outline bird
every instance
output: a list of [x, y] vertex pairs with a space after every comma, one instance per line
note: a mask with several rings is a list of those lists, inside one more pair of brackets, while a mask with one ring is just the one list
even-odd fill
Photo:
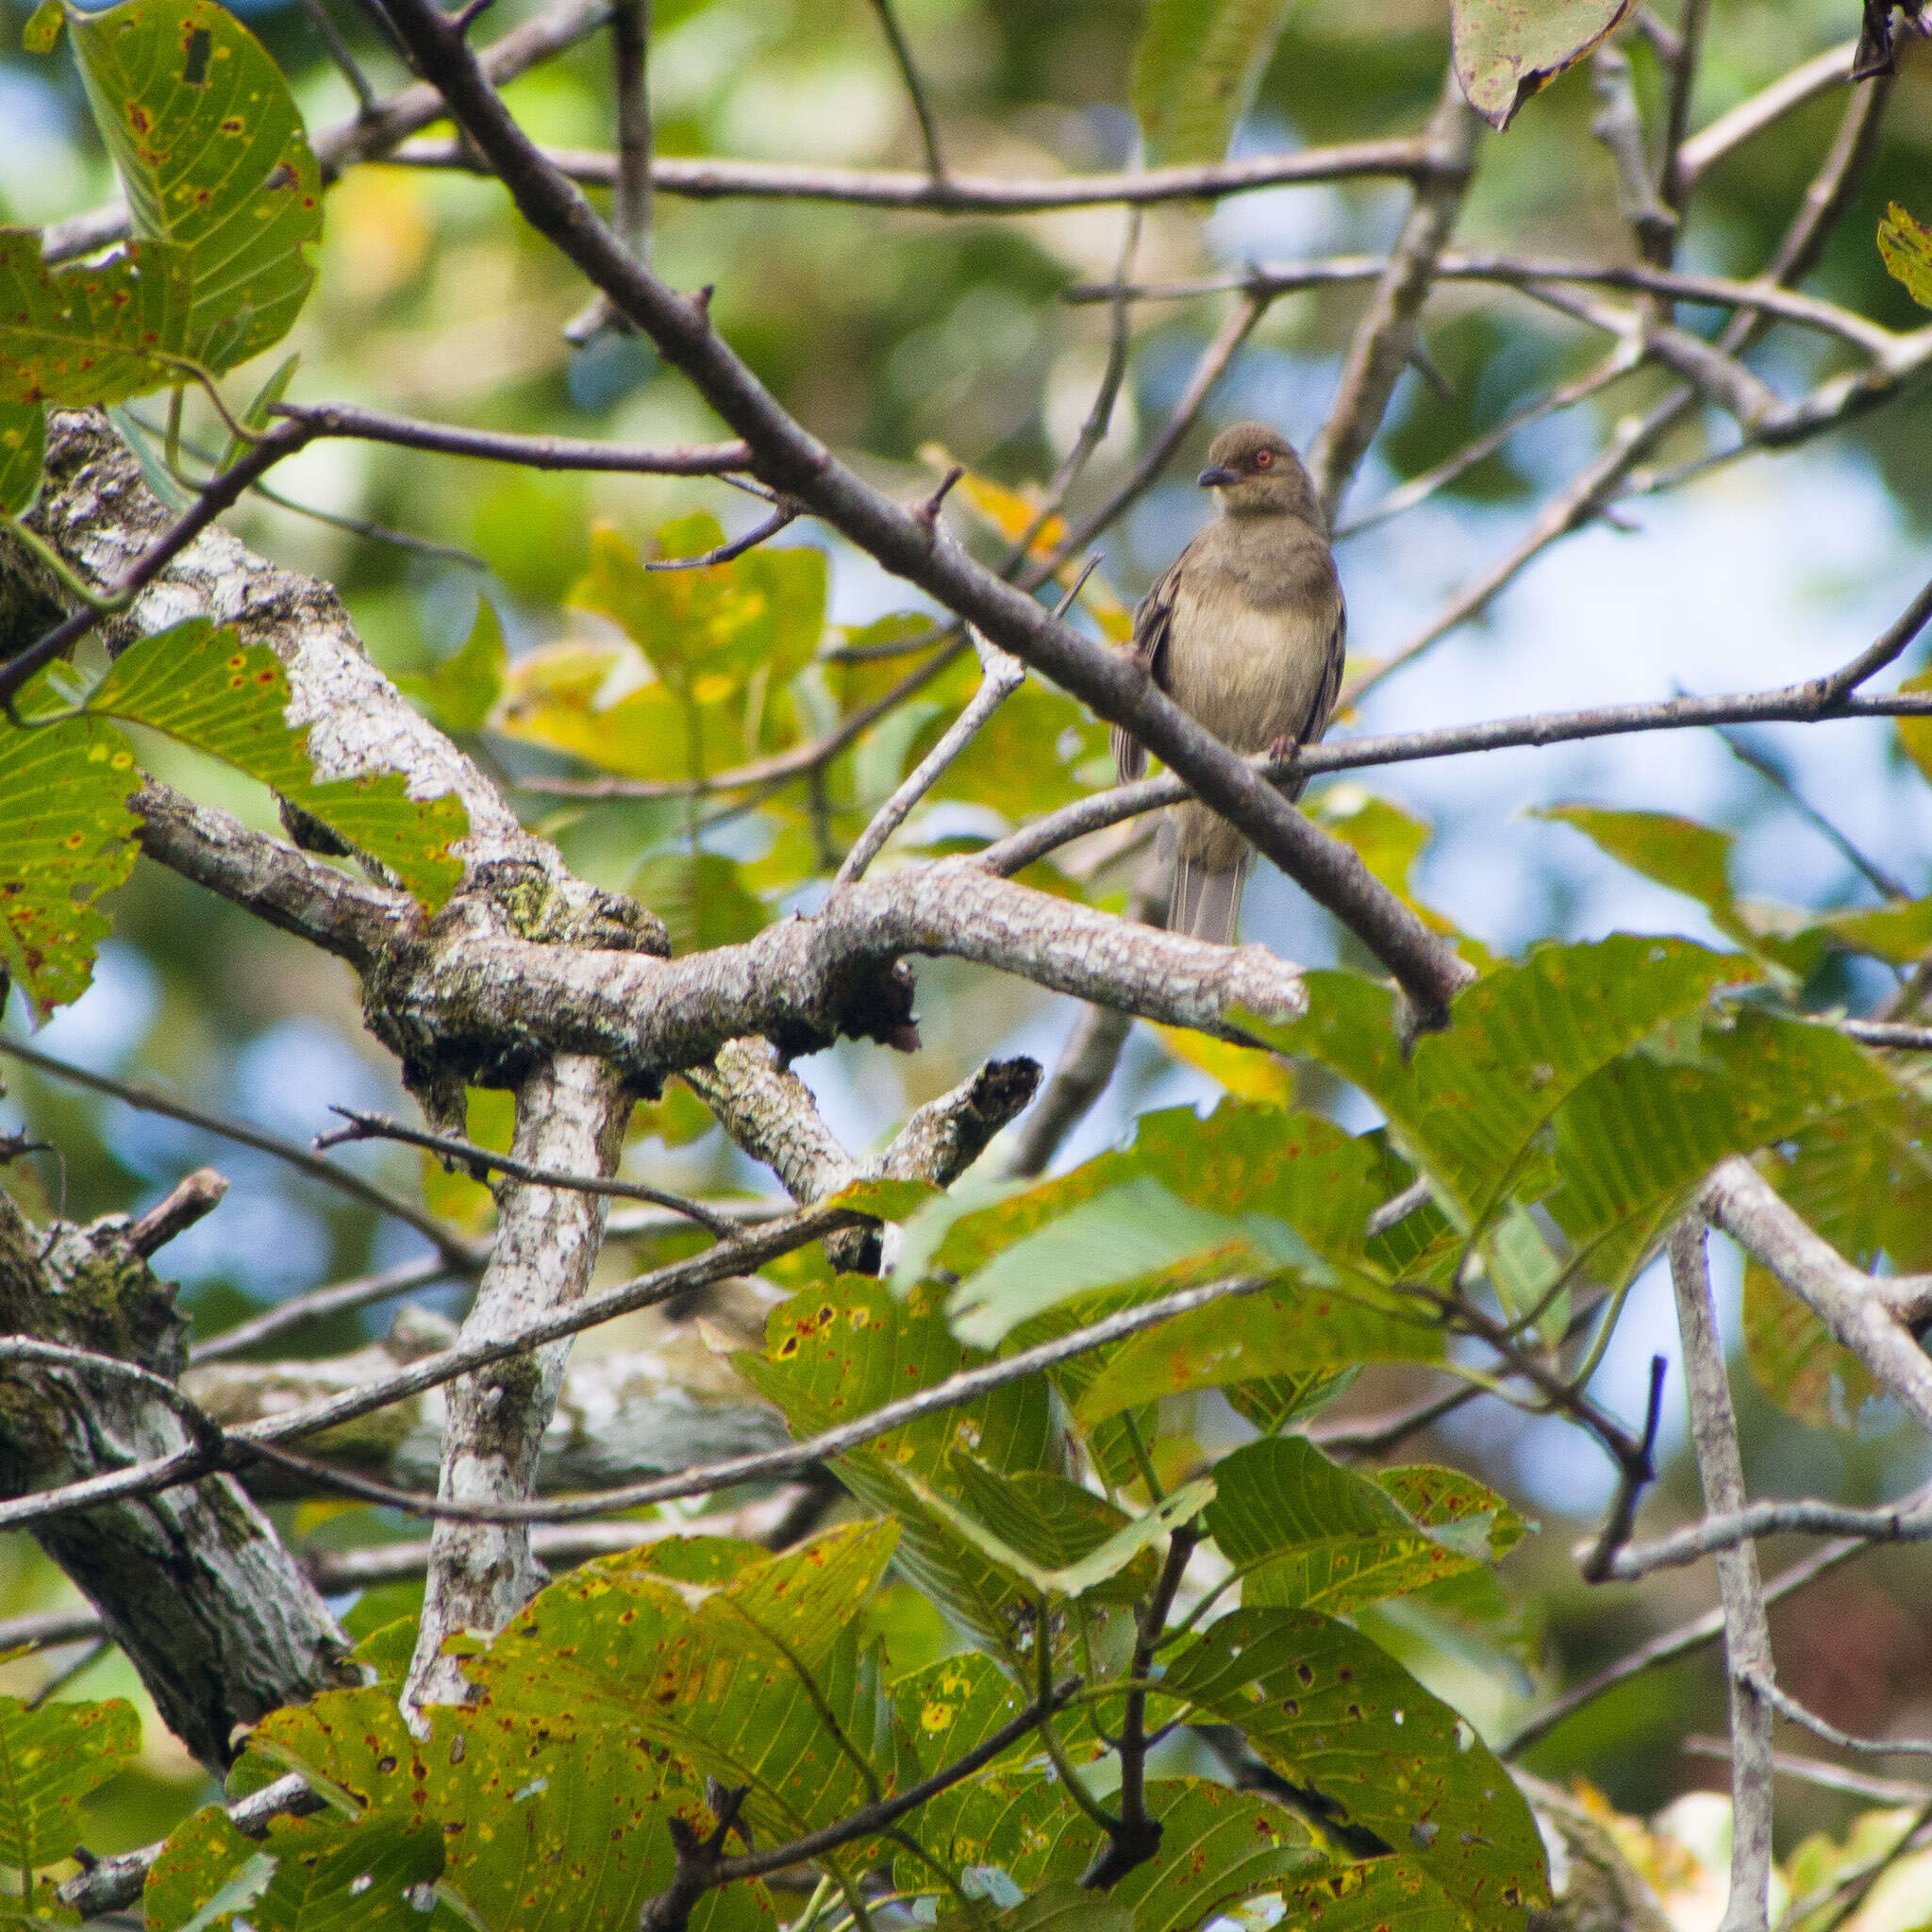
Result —
[[[1182, 709], [1237, 752], [1283, 758], [1323, 737], [1339, 696], [1345, 651], [1345, 604], [1323, 510], [1307, 473], [1290, 441], [1267, 425], [1250, 421], [1225, 429], [1212, 441], [1197, 482], [1214, 492], [1220, 510], [1156, 581], [1135, 613], [1129, 654]], [[1204, 804], [1191, 801], [1168, 808], [1166, 834], [1175, 861], [1167, 922], [1172, 930], [1227, 944], [1235, 943], [1242, 889], [1255, 854], [1240, 831]], [[1128, 783], [1144, 774], [1147, 752], [1123, 726], [1113, 727], [1112, 741], [1119, 781]], [[1305, 779], [1287, 792], [1298, 799]]]

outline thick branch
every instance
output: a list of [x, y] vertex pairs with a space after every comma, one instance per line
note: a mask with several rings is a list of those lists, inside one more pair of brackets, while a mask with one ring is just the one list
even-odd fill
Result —
[[1421, 1022], [1439, 1024], [1469, 970], [1415, 914], [1373, 879], [1357, 855], [1321, 832], [1157, 689], [1144, 670], [1056, 621], [1028, 596], [975, 563], [920, 517], [868, 486], [790, 417], [711, 327], [708, 306], [682, 298], [625, 254], [569, 181], [551, 167], [516, 125], [454, 26], [428, 0], [388, 0], [390, 14], [424, 72], [441, 88], [455, 117], [500, 173], [525, 216], [589, 275], [753, 448], [758, 474], [767, 485], [823, 517], [892, 572], [916, 584], [1145, 744], [1272, 858], [1356, 931], [1402, 983]]
[[[582, 1191], [511, 1179], [498, 1192], [498, 1237], [459, 1338], [466, 1344], [497, 1341], [582, 1296], [601, 1247], [607, 1201]], [[570, 1344], [561, 1341], [465, 1378], [451, 1389], [441, 1443], [440, 1498], [467, 1503], [525, 1498], [533, 1492], [541, 1445], [556, 1407]], [[525, 1527], [438, 1521], [417, 1643], [404, 1692], [405, 1710], [427, 1704], [467, 1702], [470, 1692], [456, 1661], [440, 1655], [445, 1639], [465, 1627], [496, 1631], [535, 1593], [542, 1579]], [[514, 1156], [528, 1168], [609, 1175], [615, 1169], [631, 1102], [611, 1072], [596, 1060], [560, 1055], [534, 1069], [518, 1089]]]

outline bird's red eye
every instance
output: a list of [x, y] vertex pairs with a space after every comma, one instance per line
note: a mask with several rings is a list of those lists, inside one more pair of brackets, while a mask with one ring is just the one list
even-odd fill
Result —
[[1272, 465], [1274, 458], [1274, 453], [1270, 450], [1265, 448], [1257, 452], [1254, 459], [1257, 469], [1267, 469]]

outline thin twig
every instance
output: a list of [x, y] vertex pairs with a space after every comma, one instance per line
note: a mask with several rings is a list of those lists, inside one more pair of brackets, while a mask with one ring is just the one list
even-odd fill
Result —
[[[1513, 1757], [1534, 1746], [1574, 1714], [1637, 1675], [1674, 1663], [1709, 1646], [1724, 1635], [1724, 1612], [1720, 1606], [1646, 1641], [1624, 1657], [1570, 1689], [1524, 1722], [1498, 1750], [1499, 1757]], [[1762, 1590], [1767, 1607], [1795, 1594], [1850, 1560], [1867, 1553], [1874, 1546], [1862, 1538], [1851, 1538], [1828, 1545], [1782, 1573]]]
[[936, 186], [946, 181], [946, 172], [940, 145], [936, 121], [891, 0], [872, 0], [905, 84], [918, 124], [929, 178]]
[[[1755, 1549], [1745, 1543], [1717, 1554], [1729, 1693], [1733, 1821], [1729, 1894], [1720, 1932], [1767, 1932], [1772, 1865], [1773, 1787], [1770, 1632]], [[1669, 1257], [1683, 1346], [1691, 1440], [1707, 1512], [1736, 1512], [1746, 1498], [1729, 1386], [1709, 1279], [1705, 1224], [1689, 1214], [1674, 1224], [1669, 1239]]]
[[1899, 1755], [1932, 1757], [1932, 1739], [1869, 1739], [1848, 1733], [1816, 1715], [1778, 1688], [1764, 1666], [1753, 1666], [1748, 1677], [1752, 1689], [1779, 1716], [1801, 1726], [1833, 1747], [1862, 1755], [1880, 1756]]
[[338, 402], [321, 405], [276, 403], [271, 413], [304, 425], [310, 438], [345, 438], [546, 471], [577, 471], [684, 475], [717, 475], [747, 468], [751, 452], [742, 441], [650, 448], [583, 439], [522, 435], [428, 423], [357, 405]]
[[377, 110], [378, 101], [375, 91], [322, 0], [302, 0], [302, 8], [330, 58], [344, 77], [357, 102], [359, 115], [366, 117]]
[[1679, 25], [1679, 44], [1673, 65], [1671, 89], [1665, 115], [1657, 174], [1658, 192], [1663, 203], [1673, 213], [1681, 215], [1695, 177], [1685, 166], [1683, 152], [1690, 126], [1693, 96], [1708, 14], [1709, 0], [1686, 0]]
[[1653, 1356], [1643, 1433], [1632, 1452], [1620, 1456], [1617, 1489], [1601, 1532], [1578, 1565], [1581, 1575], [1591, 1583], [1607, 1580], [1618, 1551], [1627, 1544], [1642, 1492], [1656, 1477], [1654, 1457], [1667, 1362], [1663, 1355]]
[[1612, 1571], [1616, 1580], [1633, 1582], [1665, 1568], [1681, 1567], [1737, 1545], [1769, 1536], [1793, 1534], [1838, 1538], [1850, 1536], [1869, 1544], [1932, 1541], [1932, 1484], [1888, 1505], [1857, 1508], [1810, 1499], [1753, 1503], [1732, 1513], [1705, 1519], [1649, 1543], [1629, 1547], [1618, 1555]]
[[1862, 852], [1840, 829], [1806, 799], [1781, 766], [1728, 727], [1715, 726], [1715, 732], [1733, 757], [1780, 792], [1795, 811], [1828, 841], [1885, 899], [1901, 901], [1911, 897], [1907, 888]]
[[64, 653], [96, 625], [106, 607], [122, 606], [143, 589], [269, 469], [310, 441], [313, 433], [301, 424], [282, 423], [258, 440], [230, 468], [212, 479], [167, 530], [103, 592], [103, 605], [83, 607], [0, 667], [0, 702], [8, 703], [32, 676]]
[[690, 1198], [640, 1182], [562, 1173], [531, 1165], [508, 1154], [494, 1152], [468, 1141], [416, 1129], [376, 1113], [332, 1106], [330, 1109], [351, 1124], [316, 1138], [317, 1150], [375, 1138], [423, 1148], [466, 1169], [479, 1182], [491, 1172], [501, 1173], [520, 1183], [617, 1199], [637, 1200], [666, 1208], [697, 1223], [721, 1239], [732, 1240], [742, 1231], [740, 1224]]
[[[1875, 1777], [1826, 1760], [1777, 1751], [1773, 1756], [1774, 1771], [1780, 1776], [1890, 1805], [1919, 1804], [1932, 1798], [1932, 1791], [1923, 1782]], [[1727, 1739], [1692, 1734], [1681, 1740], [1681, 1749], [1687, 1754], [1729, 1761], [1733, 1752]]]
[[0, 1052], [54, 1078], [124, 1101], [133, 1108], [178, 1121], [269, 1155], [326, 1186], [415, 1229], [434, 1245], [442, 1263], [451, 1272], [469, 1273], [481, 1266], [488, 1248], [451, 1229], [425, 1210], [347, 1169], [321, 1158], [311, 1150], [238, 1120], [201, 1109], [146, 1084], [97, 1074], [52, 1058], [8, 1036], [0, 1036]]
[[779, 507], [767, 520], [737, 539], [725, 541], [710, 550], [694, 557], [647, 559], [642, 566], [648, 572], [675, 572], [708, 568], [727, 564], [788, 527], [801, 513], [797, 506], [786, 504]]
[[[294, 1296], [192, 1347], [188, 1356], [191, 1366], [230, 1358], [260, 1345], [311, 1321], [352, 1311], [458, 1275], [441, 1256], [415, 1261]], [[480, 1273], [481, 1258], [469, 1273]]]
[[1025, 667], [1018, 659], [995, 648], [975, 631], [970, 634], [982, 669], [982, 679], [971, 701], [926, 755], [876, 812], [838, 870], [833, 882], [834, 891], [861, 877], [893, 833], [1008, 697], [1025, 682]]

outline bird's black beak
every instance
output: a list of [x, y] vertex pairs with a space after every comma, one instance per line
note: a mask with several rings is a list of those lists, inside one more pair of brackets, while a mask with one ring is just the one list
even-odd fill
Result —
[[1203, 488], [1227, 487], [1237, 484], [1240, 480], [1236, 472], [1223, 464], [1203, 469], [1197, 479], [1198, 485]]

